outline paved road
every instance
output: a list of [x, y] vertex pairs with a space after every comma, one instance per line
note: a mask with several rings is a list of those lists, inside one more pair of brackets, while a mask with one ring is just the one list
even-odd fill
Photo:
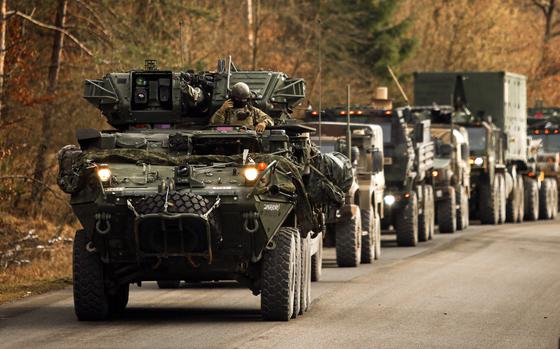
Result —
[[392, 240], [384, 241], [383, 260], [376, 264], [353, 269], [334, 268], [333, 250], [328, 250], [323, 281], [313, 284], [313, 303], [311, 312], [289, 323], [262, 322], [259, 313], [259, 298], [232, 284], [184, 288], [179, 290], [161, 291], [152, 284], [132, 289], [129, 307], [123, 316], [106, 323], [81, 323], [76, 321], [73, 313], [71, 291], [67, 289], [0, 307], [0, 348], [69, 347], [114, 348], [118, 347], [151, 348], [177, 347], [210, 348], [522, 348], [558, 348], [560, 333], [560, 221], [495, 227], [473, 226], [467, 231], [452, 235], [437, 235], [435, 240], [415, 248], [397, 248]]

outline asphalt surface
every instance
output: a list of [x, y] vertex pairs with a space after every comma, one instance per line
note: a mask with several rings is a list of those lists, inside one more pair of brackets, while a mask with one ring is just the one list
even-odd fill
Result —
[[382, 261], [356, 268], [335, 268], [334, 250], [327, 250], [323, 280], [313, 284], [313, 308], [301, 318], [285, 323], [262, 322], [259, 312], [259, 298], [233, 284], [210, 284], [186, 286], [178, 290], [164, 291], [149, 283], [140, 288], [132, 287], [129, 306], [122, 316], [105, 323], [83, 323], [76, 320], [73, 311], [71, 288], [0, 307], [0, 348], [90, 348], [165, 348], [169, 347], [196, 348], [488, 348], [559, 348], [560, 326], [560, 220], [516, 225], [492, 226], [471, 226], [467, 231], [449, 235], [436, 235], [434, 240], [414, 248], [396, 248], [393, 236], [384, 237]]

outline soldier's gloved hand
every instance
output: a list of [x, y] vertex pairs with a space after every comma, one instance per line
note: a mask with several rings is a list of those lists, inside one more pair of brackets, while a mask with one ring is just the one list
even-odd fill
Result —
[[233, 101], [230, 99], [229, 99], [225, 101], [220, 108], [221, 111], [224, 111], [233, 107]]
[[255, 129], [257, 133], [261, 133], [264, 132], [264, 131], [266, 127], [266, 123], [265, 122], [261, 122], [256, 125]]

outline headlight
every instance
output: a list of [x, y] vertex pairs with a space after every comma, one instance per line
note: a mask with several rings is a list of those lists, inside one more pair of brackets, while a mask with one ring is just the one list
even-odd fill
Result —
[[436, 170], [434, 170], [433, 172], [432, 170], [432, 175], [433, 177], [437, 177], [439, 174], [440, 173]]
[[396, 200], [394, 196], [392, 195], [387, 195], [384, 197], [384, 201], [386, 205], [391, 206], [394, 204]]
[[245, 167], [244, 174], [243, 172], [245, 178], [248, 182], [252, 182], [256, 180], [259, 174], [259, 171], [254, 167], [247, 167], [246, 169]]
[[97, 171], [97, 175], [101, 182], [106, 182], [110, 180], [111, 178], [111, 171], [107, 165], [99, 165]]
[[484, 159], [481, 157], [477, 157], [476, 159], [475, 157], [474, 164], [477, 166], [482, 166], [484, 163]]

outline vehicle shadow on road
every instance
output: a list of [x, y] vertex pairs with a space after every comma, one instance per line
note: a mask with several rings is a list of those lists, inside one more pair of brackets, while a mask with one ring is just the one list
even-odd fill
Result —
[[155, 320], [159, 323], [193, 323], [216, 322], [263, 322], [260, 309], [221, 308], [201, 307], [194, 308], [164, 307], [160, 308], [148, 307], [137, 307], [131, 306], [119, 314], [117, 314], [110, 319], [110, 322], [127, 323], [154, 323]]

